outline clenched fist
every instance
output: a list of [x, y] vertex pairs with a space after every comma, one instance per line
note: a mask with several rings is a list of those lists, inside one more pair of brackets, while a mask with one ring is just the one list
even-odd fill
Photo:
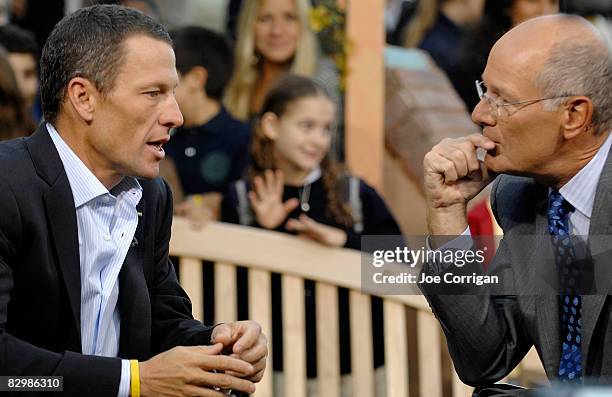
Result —
[[457, 235], [462, 233], [467, 226], [467, 203], [492, 181], [493, 176], [477, 158], [477, 148], [487, 151], [495, 148], [495, 143], [483, 135], [473, 134], [466, 137], [455, 139], [445, 139], [435, 146], [426, 155], [424, 159], [424, 182], [427, 205], [429, 230], [432, 235]]

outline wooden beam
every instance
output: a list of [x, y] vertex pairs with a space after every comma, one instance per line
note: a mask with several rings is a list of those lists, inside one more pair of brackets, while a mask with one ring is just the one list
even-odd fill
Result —
[[215, 265], [215, 321], [216, 323], [237, 321], [237, 305], [236, 301], [237, 297], [236, 286], [236, 267], [233, 265], [221, 262], [217, 262]]
[[272, 312], [271, 289], [271, 276], [269, 272], [255, 269], [249, 269], [248, 273], [249, 293], [249, 319], [256, 321], [261, 325], [263, 333], [267, 336], [269, 352], [267, 359], [267, 368], [261, 381], [256, 386], [256, 391], [253, 396], [256, 397], [273, 397], [272, 336]]
[[293, 276], [282, 276], [282, 306], [283, 328], [283, 353], [284, 375], [284, 396], [301, 397], [306, 397], [307, 393], [306, 350], [305, 314], [304, 291], [304, 280]]
[[354, 0], [346, 2], [347, 22], [347, 34], [350, 46], [345, 107], [345, 156], [349, 169], [375, 187], [380, 191], [382, 187], [382, 176], [384, 145], [384, 60], [383, 53], [385, 41], [384, 34], [384, 0]]
[[372, 330], [370, 295], [364, 295], [357, 291], [349, 291], [350, 316], [351, 358], [352, 381], [353, 385], [352, 397], [370, 397], [374, 395], [375, 385], [373, 359]]
[[406, 323], [406, 308], [402, 304], [384, 299], [384, 327], [385, 335], [384, 339], [385, 347], [387, 397], [405, 397], [409, 395], [408, 381], [409, 377], [408, 366], [407, 330]]
[[203, 319], [203, 307], [202, 260], [197, 258], [189, 257], [182, 257], [180, 260], [179, 273], [181, 285], [189, 297], [192, 304], [192, 313], [195, 319], [202, 321]]
[[333, 397], [341, 397], [339, 338], [338, 303], [338, 288], [334, 286], [322, 283], [317, 283], [315, 291], [316, 295], [316, 299], [317, 361], [318, 388], [320, 396]]

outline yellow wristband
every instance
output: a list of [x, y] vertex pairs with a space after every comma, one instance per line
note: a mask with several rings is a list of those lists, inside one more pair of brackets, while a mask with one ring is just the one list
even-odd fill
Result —
[[140, 383], [139, 364], [138, 360], [130, 360], [131, 387], [131, 397], [140, 397]]

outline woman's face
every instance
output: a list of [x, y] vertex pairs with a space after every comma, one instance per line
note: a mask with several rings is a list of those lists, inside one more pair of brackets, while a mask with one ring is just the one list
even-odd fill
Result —
[[294, 0], [261, 0], [261, 2], [254, 27], [255, 45], [256, 52], [263, 57], [265, 61], [282, 64], [290, 61], [296, 52], [301, 29], [296, 7]]
[[522, 22], [535, 17], [559, 12], [559, 0], [515, 0], [510, 10], [510, 17], [514, 27]]

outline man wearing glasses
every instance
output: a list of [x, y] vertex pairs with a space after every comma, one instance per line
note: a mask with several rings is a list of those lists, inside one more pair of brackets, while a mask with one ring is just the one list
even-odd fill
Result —
[[[609, 47], [587, 21], [577, 16], [555, 15], [531, 20], [519, 25], [501, 38], [492, 49], [481, 81], [475, 83], [480, 100], [471, 117], [483, 127], [483, 133], [457, 139], [444, 139], [425, 156], [424, 164], [430, 241], [434, 248], [448, 249], [471, 241], [466, 212], [468, 202], [493, 180], [492, 209], [505, 234], [488, 272], [503, 275], [504, 293], [469, 293], [458, 296], [435, 294], [430, 286], [421, 286], [445, 332], [456, 370], [463, 381], [477, 387], [490, 385], [509, 374], [534, 345], [551, 382], [585, 383], [588, 379], [597, 382], [612, 382], [612, 302], [608, 295], [612, 291], [611, 258], [604, 252], [612, 246], [606, 236], [612, 235], [612, 159], [609, 155], [612, 139], [612, 59]], [[434, 274], [456, 271], [456, 266], [429, 263], [423, 271]], [[440, 236], [460, 236], [449, 242]]]

